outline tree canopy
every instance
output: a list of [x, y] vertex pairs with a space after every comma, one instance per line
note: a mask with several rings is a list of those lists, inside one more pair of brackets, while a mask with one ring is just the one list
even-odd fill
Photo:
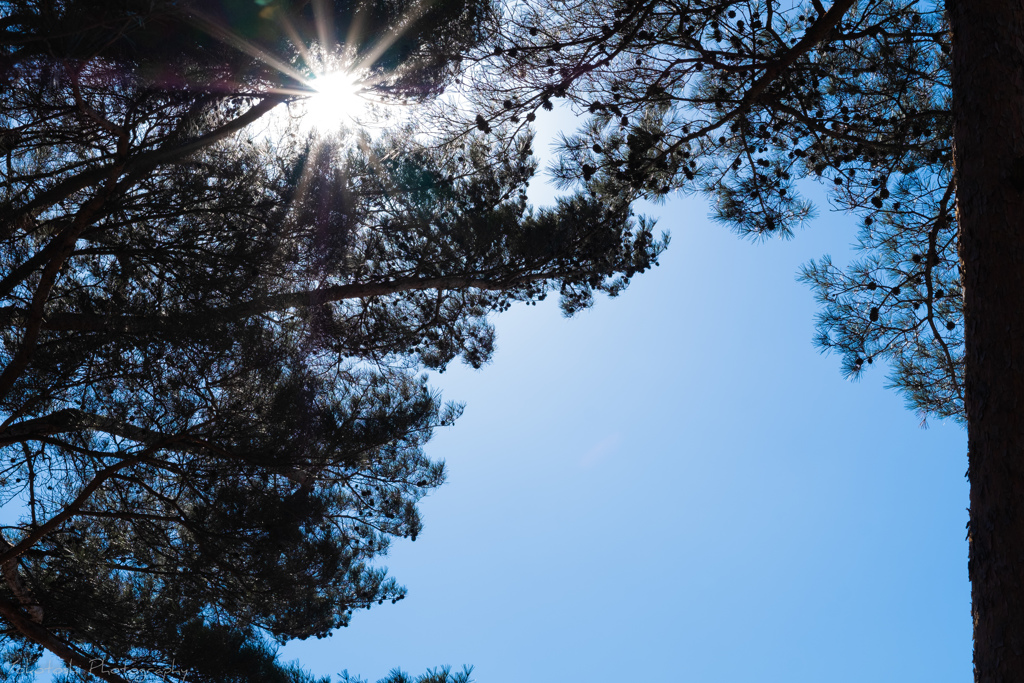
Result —
[[482, 128], [522, 129], [562, 98], [588, 121], [581, 130], [564, 138], [556, 177], [564, 187], [581, 187], [598, 197], [662, 198], [672, 191], [704, 193], [711, 201], [714, 217], [749, 238], [790, 237], [816, 215], [813, 204], [804, 197], [804, 180], [819, 180], [834, 208], [859, 214], [863, 224], [858, 247], [864, 256], [845, 269], [827, 258], [807, 264], [802, 278], [814, 287], [822, 304], [819, 345], [842, 356], [844, 374], [856, 376], [876, 361], [889, 361], [892, 384], [905, 393], [909, 405], [923, 414], [964, 420], [962, 300], [957, 262], [951, 141], [948, 20], [940, 3], [893, 0], [806, 2], [785, 7], [777, 2], [712, 0], [572, 2], [538, 0], [508, 3], [486, 42], [466, 60]]
[[[267, 641], [325, 635], [348, 623], [354, 610], [402, 598], [405, 591], [373, 563], [395, 536], [415, 538], [422, 528], [415, 503], [444, 480], [444, 467], [423, 452], [433, 428], [453, 422], [460, 407], [443, 403], [421, 373], [460, 359], [479, 368], [493, 352], [492, 313], [557, 292], [567, 314], [590, 305], [597, 290], [613, 295], [654, 264], [663, 245], [627, 203], [577, 193], [541, 211], [528, 206], [524, 190], [535, 170], [529, 134], [500, 143], [479, 134], [431, 147], [409, 126], [375, 138], [355, 132], [339, 139], [319, 138], [292, 128], [279, 137], [252, 125], [304, 94], [300, 77], [310, 69], [294, 36], [359, 36], [359, 50], [374, 56], [362, 75], [380, 97], [426, 100], [454, 73], [453, 56], [474, 50], [491, 7], [484, 2], [355, 3], [25, 2], [0, 4], [3, 35], [0, 129], [4, 157], [0, 262], [0, 314], [5, 322], [0, 350], [0, 505], [20, 500], [23, 515], [0, 528], [0, 646], [7, 680], [27, 680], [44, 650], [86, 675], [112, 681], [162, 676], [193, 681], [307, 680], [304, 672], [278, 664]], [[441, 670], [423, 680], [462, 680]]]

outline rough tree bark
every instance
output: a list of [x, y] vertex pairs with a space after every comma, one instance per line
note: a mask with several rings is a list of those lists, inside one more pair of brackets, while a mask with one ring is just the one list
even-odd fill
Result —
[[1015, 683], [1024, 680], [1024, 5], [1018, 0], [946, 0], [952, 30], [954, 151], [960, 238], [960, 265], [965, 287], [966, 384], [970, 490], [969, 573], [972, 585], [975, 680], [979, 683]]

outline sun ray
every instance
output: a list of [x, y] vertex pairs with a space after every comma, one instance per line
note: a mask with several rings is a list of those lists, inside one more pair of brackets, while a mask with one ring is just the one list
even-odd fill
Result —
[[314, 21], [318, 35], [319, 45], [324, 47], [335, 44], [335, 30], [333, 20], [333, 16], [328, 7], [328, 0], [313, 0]]
[[361, 41], [360, 36], [364, 22], [364, 14], [358, 11], [352, 17], [344, 43], [341, 45], [342, 51], [341, 59], [347, 63], [353, 63], [358, 53], [358, 47]]
[[432, 4], [434, 0], [424, 0], [413, 4], [398, 21], [365, 52], [360, 49], [360, 34], [366, 18], [358, 11], [348, 27], [348, 36], [344, 42], [337, 41], [329, 1], [311, 0], [315, 37], [304, 38], [300, 26], [278, 8], [263, 18], [273, 20], [295, 50], [298, 62], [292, 62], [271, 53], [238, 34], [220, 21], [202, 12], [192, 12], [192, 22], [200, 30], [271, 67], [291, 81], [267, 88], [266, 92], [290, 96], [290, 107], [275, 114], [269, 130], [282, 132], [292, 125], [297, 125], [307, 133], [316, 131], [318, 135], [333, 135], [343, 130], [368, 127], [382, 130], [405, 116], [381, 109], [385, 103], [373, 97], [375, 88], [389, 79], [389, 74], [373, 73], [372, 66]]
[[192, 10], [191, 14], [193, 21], [196, 26], [210, 35], [262, 62], [299, 82], [306, 83], [309, 79], [295, 68], [283, 61], [276, 58], [257, 46], [242, 38], [229, 29], [222, 26], [214, 20], [197, 10]]
[[432, 0], [422, 0], [410, 8], [401, 18], [393, 29], [379, 39], [362, 58], [357, 66], [357, 70], [367, 70], [400, 38], [410, 24], [416, 21], [423, 16], [433, 3]]
[[298, 51], [303, 62], [310, 66], [314, 61], [311, 51], [287, 15], [282, 15], [280, 18], [281, 25], [291, 41]]

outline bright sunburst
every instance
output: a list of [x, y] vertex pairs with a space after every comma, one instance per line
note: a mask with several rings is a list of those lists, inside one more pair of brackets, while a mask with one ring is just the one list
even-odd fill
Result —
[[351, 72], [337, 71], [319, 76], [307, 84], [315, 92], [304, 102], [305, 111], [302, 117], [303, 124], [322, 132], [329, 132], [358, 122], [366, 112], [369, 103], [364, 96], [364, 87]]
[[347, 38], [339, 42], [334, 35], [330, 3], [326, 0], [312, 0], [314, 27], [293, 25], [291, 16], [274, 3], [257, 0], [257, 5], [268, 5], [258, 12], [261, 19], [274, 22], [296, 49], [292, 59], [283, 59], [265, 50], [215, 19], [196, 11], [193, 20], [202, 30], [273, 68], [293, 84], [274, 88], [270, 91], [288, 97], [286, 106], [280, 107], [264, 120], [268, 125], [265, 135], [279, 135], [295, 126], [302, 132], [325, 136], [343, 135], [358, 130], [362, 134], [383, 130], [405, 119], [405, 114], [392, 98], [380, 98], [381, 82], [388, 76], [373, 71], [372, 66], [402, 34], [403, 28], [413, 22], [430, 3], [413, 3], [413, 8], [396, 24], [396, 28], [369, 46], [357, 48], [360, 43], [358, 22], [353, 23]]

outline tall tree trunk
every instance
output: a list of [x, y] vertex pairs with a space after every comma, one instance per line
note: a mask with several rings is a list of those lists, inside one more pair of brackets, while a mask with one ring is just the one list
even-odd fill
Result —
[[970, 491], [969, 574], [972, 584], [975, 680], [979, 683], [1018, 683], [1024, 680], [1024, 4], [1019, 0], [946, 0], [953, 34], [952, 71], [955, 169], [957, 186], [957, 215], [960, 231], [960, 262], [965, 294], [966, 367], [965, 376]]

